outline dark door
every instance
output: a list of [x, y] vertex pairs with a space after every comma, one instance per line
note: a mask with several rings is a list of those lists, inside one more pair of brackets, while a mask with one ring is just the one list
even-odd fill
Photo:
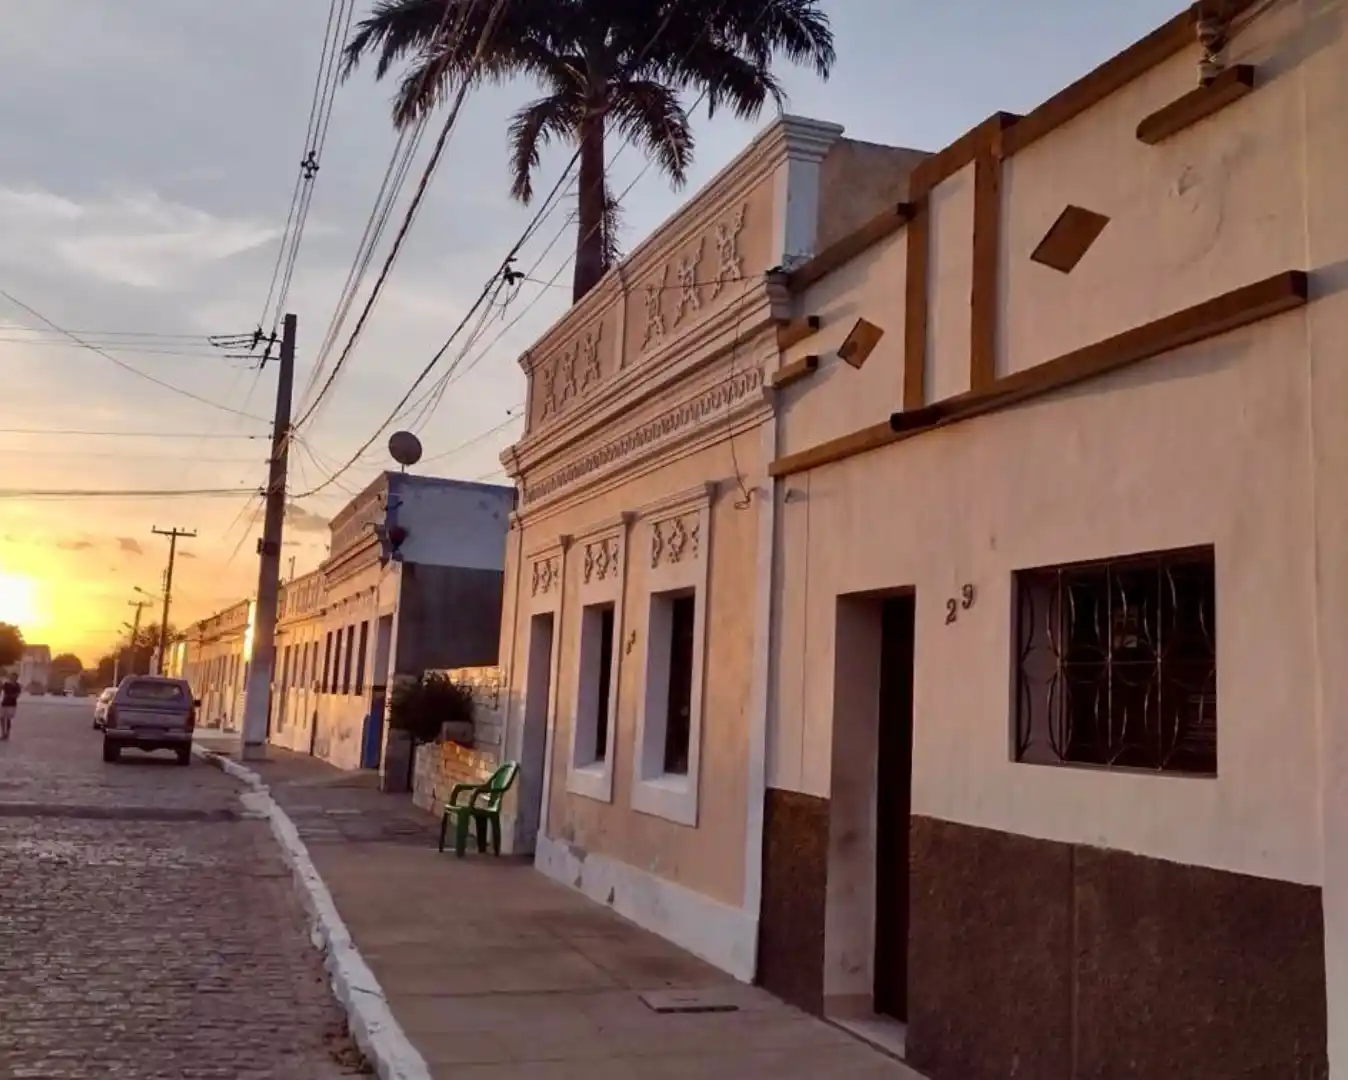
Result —
[[907, 1019], [907, 967], [909, 924], [909, 839], [911, 802], [913, 709], [914, 601], [911, 595], [883, 601], [878, 741], [876, 919], [875, 926], [874, 1011], [903, 1021]]

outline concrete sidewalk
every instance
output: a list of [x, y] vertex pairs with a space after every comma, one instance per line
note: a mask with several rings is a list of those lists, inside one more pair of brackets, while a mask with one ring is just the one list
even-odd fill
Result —
[[[725, 1080], [772, 1076], [773, 1080], [920, 1080], [917, 1074], [844, 1033], [730, 977], [536, 872], [527, 861], [471, 855], [462, 860], [434, 850], [438, 823], [403, 797], [379, 794], [372, 775], [343, 773], [308, 757], [271, 749], [269, 761], [250, 764], [295, 824], [365, 960], [379, 981], [398, 1020], [437, 1078], [464, 1080], [611, 1080], [622, 1078]], [[701, 1005], [734, 1011], [684, 1013], [655, 1011], [672, 992], [685, 992]]]

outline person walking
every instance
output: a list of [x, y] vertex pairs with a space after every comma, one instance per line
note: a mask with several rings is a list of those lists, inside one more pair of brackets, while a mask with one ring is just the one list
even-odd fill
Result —
[[14, 674], [9, 674], [0, 686], [0, 741], [6, 741], [10, 738], [13, 720], [17, 709], [18, 701], [21, 691], [21, 687]]

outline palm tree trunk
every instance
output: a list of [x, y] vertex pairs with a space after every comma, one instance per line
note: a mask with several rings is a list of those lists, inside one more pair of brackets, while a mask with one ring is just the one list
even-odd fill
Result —
[[580, 141], [580, 162], [578, 208], [578, 233], [573, 285], [573, 303], [579, 302], [600, 280], [607, 268], [604, 264], [605, 239], [603, 233], [606, 205], [605, 154], [605, 119], [602, 110], [592, 110], [582, 122]]

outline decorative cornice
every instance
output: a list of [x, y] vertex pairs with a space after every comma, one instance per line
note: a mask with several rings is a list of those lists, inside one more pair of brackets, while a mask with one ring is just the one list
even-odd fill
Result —
[[821, 158], [844, 133], [841, 125], [790, 115], [779, 117], [635, 249], [626, 260], [606, 274], [584, 299], [572, 307], [519, 358], [520, 367], [530, 373], [540, 358], [553, 351], [552, 343], [569, 337], [616, 298], [620, 303], [627, 289], [622, 286], [624, 277], [630, 282], [642, 278], [652, 269], [655, 257], [663, 250], [675, 251], [689, 243], [692, 232], [724, 210], [746, 191], [756, 186], [781, 162], [789, 158]]
[[764, 372], [760, 366], [754, 366], [721, 380], [689, 399], [605, 442], [532, 484], [523, 484], [521, 501], [526, 507], [631, 456], [670, 442], [714, 415], [722, 421], [725, 414], [744, 402], [761, 403], [761, 395], [756, 392], [764, 385]]
[[768, 289], [759, 284], [703, 321], [670, 338], [664, 346], [607, 381], [583, 410], [575, 410], [545, 427], [528, 434], [500, 454], [500, 461], [511, 477], [517, 479], [533, 471], [586, 436], [619, 421], [641, 403], [664, 392], [736, 349], [751, 350], [756, 337], [782, 315], [782, 302], [790, 303], [781, 289]]

